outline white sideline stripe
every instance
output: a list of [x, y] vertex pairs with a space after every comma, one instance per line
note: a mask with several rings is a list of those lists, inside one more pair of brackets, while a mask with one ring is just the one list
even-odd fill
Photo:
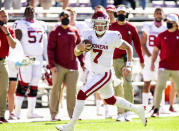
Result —
[[[95, 86], [95, 88], [91, 89], [86, 95], [88, 96], [90, 94], [95, 90], [101, 86], [102, 84], [107, 83], [107, 80], [109, 81], [110, 79], [109, 80], [108, 79], [110, 76], [110, 72], [107, 72], [107, 76], [106, 77], [102, 82]], [[99, 82], [101, 79], [100, 80], [95, 83], [95, 84]], [[102, 78], [103, 80], [104, 75]]]

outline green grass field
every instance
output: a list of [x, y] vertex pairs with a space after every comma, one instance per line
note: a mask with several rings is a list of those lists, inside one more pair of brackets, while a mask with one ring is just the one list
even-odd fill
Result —
[[[148, 123], [147, 127], [144, 127], [139, 119], [133, 119], [133, 121], [131, 122], [121, 122], [123, 123], [117, 122], [113, 119], [91, 120], [85, 120], [79, 121], [75, 129], [77, 131], [179, 131], [179, 117], [163, 117], [161, 118], [148, 118]], [[47, 122], [49, 121], [45, 122], [41, 122], [21, 123], [14, 123], [0, 124], [0, 131], [57, 131], [55, 127], [56, 125], [65, 124], [69, 121], [51, 122]]]

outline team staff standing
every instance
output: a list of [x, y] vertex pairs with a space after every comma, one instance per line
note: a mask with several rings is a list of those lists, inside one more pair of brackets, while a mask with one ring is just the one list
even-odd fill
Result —
[[153, 72], [155, 68], [154, 62], [155, 63], [157, 57], [160, 50], [160, 60], [159, 65], [158, 78], [157, 85], [155, 89], [154, 98], [154, 111], [152, 115], [154, 117], [158, 115], [163, 91], [166, 86], [166, 81], [169, 80], [170, 77], [173, 82], [174, 82], [174, 87], [176, 87], [176, 90], [179, 95], [179, 80], [178, 82], [179, 74], [179, 60], [178, 62], [179, 54], [179, 34], [178, 25], [179, 19], [178, 21], [178, 16], [174, 14], [169, 14], [167, 17], [167, 28], [169, 29], [159, 34], [156, 41], [152, 56], [151, 69]]
[[[75, 46], [81, 42], [80, 36], [76, 28], [73, 27], [69, 25], [70, 21], [70, 15], [68, 11], [64, 11], [60, 13], [60, 17], [61, 25], [58, 26], [50, 32], [48, 40], [48, 58], [51, 72], [52, 72], [53, 87], [51, 92], [50, 99], [50, 112], [52, 120], [56, 120], [56, 116], [58, 113], [59, 102], [60, 94], [60, 88], [63, 82], [66, 86], [67, 92], [67, 108], [70, 119], [72, 116], [75, 104], [76, 95], [76, 91], [78, 76], [78, 69], [77, 58], [74, 54], [74, 50]], [[83, 56], [82, 55], [78, 57], [82, 68], [84, 68]]]
[[14, 41], [15, 35], [15, 34], [13, 30], [9, 27], [6, 25], [8, 21], [8, 15], [6, 11], [4, 10], [0, 10], [0, 23], [1, 21], [0, 28], [0, 123], [6, 122], [8, 121], [4, 118], [6, 107], [6, 103], [8, 88], [8, 75], [7, 71], [5, 67], [5, 59], [8, 55], [9, 51], [9, 47], [15, 48], [16, 44], [15, 39]]
[[[133, 44], [131, 43], [133, 42], [135, 49], [140, 59], [140, 63], [142, 68], [144, 67], [144, 60], [141, 48], [141, 45], [138, 33], [136, 27], [135, 27], [128, 22], [126, 20], [128, 13], [126, 6], [120, 4], [116, 11], [117, 22], [112, 23], [110, 27], [108, 28], [111, 30], [118, 31], [121, 33], [122, 37], [122, 39], [126, 40], [129, 44]], [[113, 59], [113, 63], [115, 74], [119, 80], [123, 78], [122, 71], [123, 68], [126, 64], [127, 57], [126, 52], [127, 51], [123, 50], [116, 48], [114, 52]], [[124, 98], [130, 102], [132, 102], [133, 104], [134, 99], [133, 95], [132, 78], [132, 74], [131, 74], [126, 77], [128, 78], [124, 78], [124, 83], [123, 87], [120, 85], [114, 89], [117, 96], [123, 96], [123, 91], [124, 93]], [[118, 116], [117, 121], [122, 121], [124, 120], [123, 118], [122, 111], [119, 107], [118, 109]], [[127, 110], [126, 109], [124, 116], [125, 120], [127, 121], [131, 121], [131, 119]]]

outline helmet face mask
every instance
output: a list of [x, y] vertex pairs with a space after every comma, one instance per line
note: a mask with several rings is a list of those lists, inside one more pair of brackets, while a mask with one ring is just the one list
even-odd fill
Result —
[[109, 23], [109, 19], [108, 15], [102, 12], [102, 11], [98, 11], [95, 13], [94, 14], [92, 18], [93, 28], [96, 32], [99, 36], [100, 35], [104, 34], [107, 29], [108, 31]]

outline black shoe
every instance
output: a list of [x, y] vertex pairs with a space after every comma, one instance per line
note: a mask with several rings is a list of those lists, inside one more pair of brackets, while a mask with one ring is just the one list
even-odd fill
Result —
[[155, 108], [151, 116], [152, 117], [159, 117], [159, 109], [157, 108]]
[[8, 123], [8, 122], [4, 117], [0, 117], [0, 123]]

